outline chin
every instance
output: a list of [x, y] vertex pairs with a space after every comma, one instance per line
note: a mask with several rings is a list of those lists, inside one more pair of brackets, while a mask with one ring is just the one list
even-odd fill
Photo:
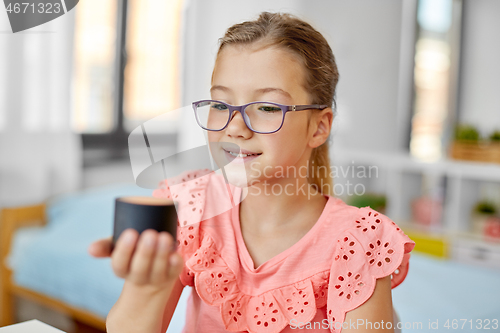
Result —
[[225, 175], [227, 179], [228, 183], [229, 183], [237, 187], [244, 188], [248, 187], [249, 181], [249, 175], [246, 171], [244, 165], [230, 163], [223, 167]]

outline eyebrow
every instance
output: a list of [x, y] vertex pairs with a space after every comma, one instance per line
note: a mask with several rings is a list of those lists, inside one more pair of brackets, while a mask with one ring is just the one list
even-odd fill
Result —
[[219, 85], [215, 85], [211, 87], [210, 92], [212, 92], [216, 90], [220, 90], [224, 92], [229, 92], [232, 90], [224, 86]]
[[268, 87], [270, 88], [266, 88], [258, 89], [257, 92], [262, 94], [270, 92], [276, 92], [281, 94], [289, 98], [291, 98], [291, 95], [286, 91], [282, 89], [278, 88]]
[[[291, 95], [286, 91], [282, 89], [278, 88], [270, 87], [265, 88], [257, 89], [256, 92], [260, 94], [266, 94], [264, 93], [274, 92], [279, 93], [291, 99]], [[223, 86], [219, 85], [215, 85], [211, 87], [210, 91], [212, 92], [215, 90], [220, 90], [224, 92], [230, 92], [231, 90], [230, 88]]]

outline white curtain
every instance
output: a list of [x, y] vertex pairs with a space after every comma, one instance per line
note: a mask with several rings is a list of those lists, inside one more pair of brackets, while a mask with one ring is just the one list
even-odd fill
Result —
[[56, 195], [80, 189], [82, 174], [82, 150], [80, 136], [72, 132], [70, 124], [73, 51], [73, 38], [75, 15], [75, 10], [43, 25], [15, 34], [11, 32], [6, 12], [0, 10], [0, 207], [24, 205], [39, 203]]

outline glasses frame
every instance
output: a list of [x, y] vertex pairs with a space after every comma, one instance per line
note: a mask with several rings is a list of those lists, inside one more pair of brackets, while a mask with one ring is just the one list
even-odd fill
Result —
[[[231, 105], [227, 103], [221, 101], [215, 100], [200, 100], [192, 103], [192, 105], [195, 115], [196, 120], [199, 126], [206, 130], [211, 131], [220, 131], [225, 129], [229, 124], [232, 118], [234, 111], [240, 112], [246, 126], [252, 131], [256, 133], [263, 134], [270, 134], [274, 133], [278, 131], [282, 128], [284, 122], [285, 116], [287, 112], [300, 111], [312, 109], [318, 109], [322, 110], [328, 107], [328, 105], [313, 104], [311, 105], [285, 105], [273, 102], [257, 101], [238, 106]], [[263, 103], [278, 106], [282, 111], [282, 120], [279, 128], [273, 131], [269, 132], [263, 132], [254, 130], [248, 123], [245, 111], [246, 107], [247, 107], [253, 104], [258, 104]], [[198, 117], [197, 109], [197, 105], [204, 102], [215, 102], [223, 104], [227, 106], [230, 112], [229, 113], [228, 120], [224, 126], [220, 129], [216, 130], [207, 128], [202, 125]]]

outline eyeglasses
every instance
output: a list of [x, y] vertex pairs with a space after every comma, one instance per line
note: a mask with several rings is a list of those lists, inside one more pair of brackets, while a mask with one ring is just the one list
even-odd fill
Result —
[[197, 122], [203, 129], [211, 131], [220, 131], [227, 127], [232, 117], [233, 111], [239, 111], [247, 127], [254, 132], [262, 134], [268, 134], [276, 132], [281, 129], [286, 113], [290, 111], [299, 111], [311, 109], [324, 109], [328, 107], [327, 105], [321, 105], [317, 104], [311, 105], [284, 105], [276, 103], [259, 101], [246, 104], [239, 106], [234, 106], [220, 101], [212, 100], [200, 100], [192, 103]]

